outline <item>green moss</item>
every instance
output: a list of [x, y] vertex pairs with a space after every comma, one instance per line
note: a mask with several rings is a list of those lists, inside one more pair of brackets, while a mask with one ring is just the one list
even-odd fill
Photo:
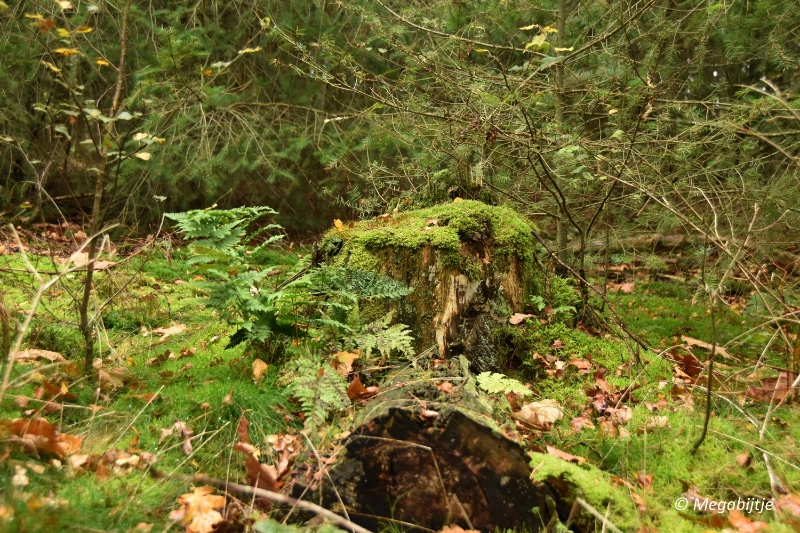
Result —
[[493, 241], [493, 262], [505, 263], [511, 256], [517, 257], [525, 267], [531, 267], [533, 260], [534, 243], [531, 233], [531, 224], [515, 211], [505, 207], [490, 206], [476, 201], [463, 201], [414, 211], [403, 212], [385, 220], [376, 219], [355, 223], [352, 228], [332, 229], [323, 238], [320, 249], [327, 259], [365, 269], [377, 269], [382, 261], [375, 252], [386, 248], [403, 249], [416, 253], [428, 245], [441, 254], [446, 265], [460, 268], [465, 266], [461, 256], [462, 242], [479, 242], [489, 239]]
[[539, 453], [531, 453], [531, 465], [534, 470], [532, 477], [538, 481], [544, 481], [555, 478], [567, 483], [574, 495], [583, 499], [596, 509], [603, 513], [610, 507], [609, 520], [623, 531], [632, 531], [636, 530], [639, 520], [632, 501], [625, 493], [611, 485], [604, 473], [595, 467], [591, 466], [582, 467], [568, 462], [551, 455]]

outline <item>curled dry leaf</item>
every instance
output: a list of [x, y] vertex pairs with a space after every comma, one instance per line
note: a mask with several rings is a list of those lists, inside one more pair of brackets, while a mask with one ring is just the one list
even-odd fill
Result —
[[252, 365], [254, 380], [259, 381], [263, 377], [264, 373], [270, 366], [261, 359], [257, 359], [253, 361]]
[[579, 373], [585, 375], [590, 373], [592, 364], [590, 360], [575, 358], [570, 361], [569, 366], [573, 366], [577, 368]]
[[555, 400], [548, 399], [538, 402], [533, 402], [523, 405], [519, 412], [513, 414], [512, 416], [523, 424], [538, 430], [549, 431], [555, 422], [563, 417], [563, 411], [561, 405]]
[[738, 533], [758, 533], [768, 529], [768, 524], [760, 521], [753, 521], [746, 517], [738, 509], [732, 509], [728, 515], [728, 520]]
[[785, 371], [781, 371], [777, 378], [770, 378], [761, 380], [761, 386], [760, 388], [750, 384], [744, 396], [756, 400], [769, 402], [785, 400], [788, 396], [796, 391], [796, 388], [792, 389], [792, 385], [796, 377], [794, 374]]
[[191, 441], [191, 438], [194, 432], [184, 422], [178, 421], [168, 428], [162, 428], [158, 442], [159, 444], [167, 438], [171, 436], [175, 433], [183, 440], [183, 450], [186, 455], [191, 455], [193, 448]]
[[182, 507], [170, 513], [169, 518], [180, 522], [185, 528], [186, 533], [211, 533], [218, 522], [222, 521], [223, 517], [217, 510], [224, 508], [226, 501], [224, 496], [211, 494], [216, 490], [212, 486], [196, 487], [192, 493], [184, 494], [178, 498], [178, 502]]
[[41, 359], [45, 359], [51, 362], [64, 362], [66, 360], [60, 353], [46, 350], [34, 349], [28, 349], [18, 353], [17, 358], [17, 362], [32, 362]]

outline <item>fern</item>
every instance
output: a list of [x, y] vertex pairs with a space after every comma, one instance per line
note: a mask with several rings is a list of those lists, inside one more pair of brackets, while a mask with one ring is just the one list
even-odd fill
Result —
[[378, 351], [384, 359], [389, 357], [394, 350], [408, 357], [415, 355], [415, 351], [412, 345], [414, 339], [408, 326], [404, 324], [398, 324], [390, 325], [394, 312], [389, 312], [383, 318], [366, 325], [357, 333], [352, 336], [351, 341], [364, 355], [368, 359], [374, 350]]
[[482, 373], [477, 376], [478, 386], [485, 391], [491, 394], [500, 394], [517, 393], [527, 397], [533, 393], [516, 379], [509, 378], [502, 374], [489, 372]]
[[313, 354], [308, 350], [303, 350], [288, 363], [279, 384], [287, 384], [292, 395], [298, 400], [301, 410], [306, 416], [306, 429], [313, 434], [315, 429], [324, 424], [330, 414], [344, 409], [351, 404], [346, 392], [347, 384], [345, 377], [336, 372], [333, 368], [320, 357]]

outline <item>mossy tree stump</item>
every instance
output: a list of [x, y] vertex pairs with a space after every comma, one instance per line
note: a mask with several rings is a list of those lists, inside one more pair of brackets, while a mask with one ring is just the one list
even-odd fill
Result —
[[534, 258], [534, 243], [529, 222], [511, 209], [488, 205], [475, 201], [461, 201], [455, 203], [381, 217], [334, 228], [325, 235], [318, 249], [318, 261], [380, 272], [414, 288], [414, 292], [397, 305], [395, 319], [410, 326], [416, 337], [418, 352], [435, 346], [442, 358], [467, 352], [475, 370], [498, 370], [502, 362], [487, 343], [492, 321], [505, 319], [510, 314], [522, 310], [529, 296], [536, 293], [537, 269]]

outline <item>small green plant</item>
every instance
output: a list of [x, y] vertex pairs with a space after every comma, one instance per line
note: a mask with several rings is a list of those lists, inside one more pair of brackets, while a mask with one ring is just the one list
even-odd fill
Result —
[[302, 410], [306, 415], [305, 426], [313, 434], [315, 429], [324, 424], [330, 414], [345, 409], [350, 403], [346, 392], [347, 384], [345, 377], [335, 371], [331, 365], [322, 357], [311, 349], [305, 347], [299, 350], [299, 354], [288, 362], [284, 369], [284, 374], [279, 384], [288, 384], [290, 393], [297, 399]]
[[525, 396], [531, 395], [533, 393], [519, 381], [501, 374], [486, 371], [477, 376], [478, 386], [483, 390], [490, 394], [501, 394], [516, 393]]

